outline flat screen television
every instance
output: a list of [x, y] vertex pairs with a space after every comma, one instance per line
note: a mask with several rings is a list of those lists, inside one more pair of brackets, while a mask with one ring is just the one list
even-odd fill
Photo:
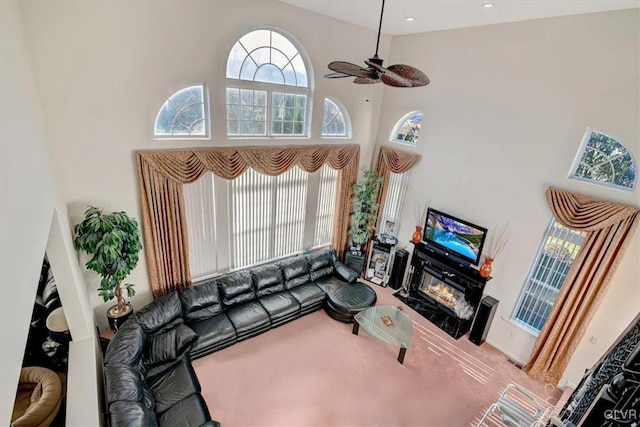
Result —
[[447, 257], [453, 261], [465, 266], [478, 264], [487, 233], [487, 229], [436, 210], [429, 207], [423, 234], [423, 239], [427, 246]]

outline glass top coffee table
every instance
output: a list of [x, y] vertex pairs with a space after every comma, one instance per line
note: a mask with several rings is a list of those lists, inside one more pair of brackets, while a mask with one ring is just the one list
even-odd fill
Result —
[[360, 325], [368, 332], [375, 337], [390, 344], [400, 347], [400, 351], [397, 360], [402, 364], [408, 347], [412, 341], [413, 329], [409, 316], [396, 306], [376, 306], [365, 309], [354, 316], [353, 334], [358, 335]]

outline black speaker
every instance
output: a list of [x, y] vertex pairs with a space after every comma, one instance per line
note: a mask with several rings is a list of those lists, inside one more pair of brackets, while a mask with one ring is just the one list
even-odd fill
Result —
[[485, 341], [499, 302], [498, 300], [490, 296], [486, 296], [482, 300], [480, 304], [472, 327], [469, 336], [470, 341], [479, 346]]
[[408, 259], [408, 252], [402, 249], [395, 252], [393, 264], [389, 278], [388, 285], [393, 289], [399, 289], [402, 285], [403, 280], [406, 267]]

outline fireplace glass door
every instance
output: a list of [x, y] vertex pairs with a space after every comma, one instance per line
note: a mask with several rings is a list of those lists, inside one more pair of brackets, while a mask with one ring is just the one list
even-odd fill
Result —
[[433, 299], [452, 310], [454, 310], [455, 304], [457, 300], [464, 300], [464, 293], [453, 286], [427, 272], [425, 268], [423, 272], [421, 282], [418, 290], [425, 295]]

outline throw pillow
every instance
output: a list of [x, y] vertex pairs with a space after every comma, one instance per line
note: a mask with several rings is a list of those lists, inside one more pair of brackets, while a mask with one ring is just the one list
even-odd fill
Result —
[[336, 274], [348, 283], [354, 283], [358, 277], [358, 273], [352, 270], [340, 261], [336, 260], [334, 263]]

